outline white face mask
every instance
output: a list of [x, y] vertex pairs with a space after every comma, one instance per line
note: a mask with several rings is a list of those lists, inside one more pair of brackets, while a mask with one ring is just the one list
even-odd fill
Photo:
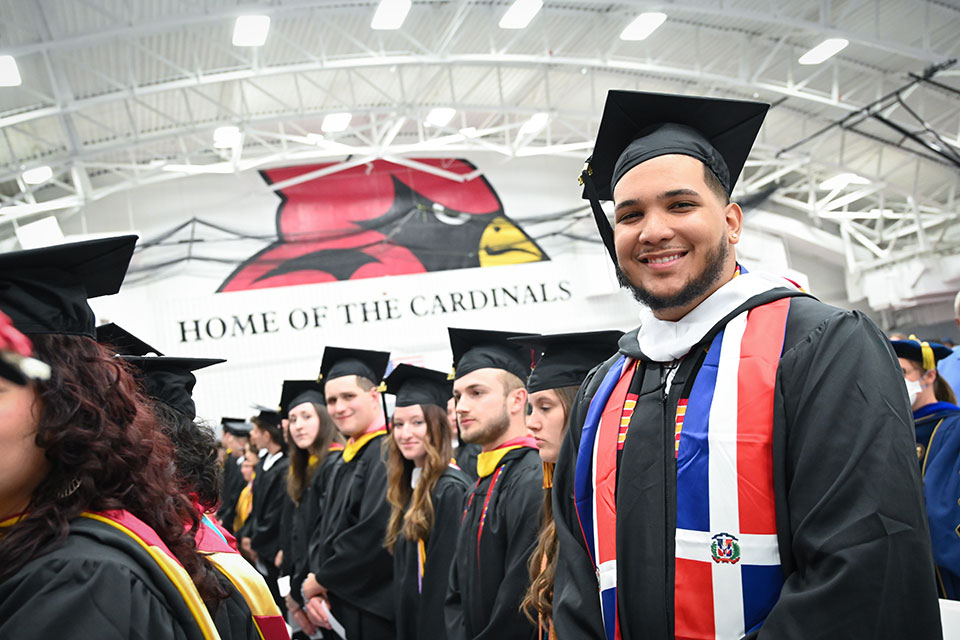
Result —
[[922, 388], [921, 384], [919, 380], [913, 381], [909, 380], [905, 378], [904, 380], [910, 404], [912, 406], [915, 401], [917, 397], [921, 392]]

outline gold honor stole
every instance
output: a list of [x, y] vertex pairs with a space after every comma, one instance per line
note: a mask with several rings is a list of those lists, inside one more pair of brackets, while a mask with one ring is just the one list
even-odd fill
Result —
[[344, 462], [350, 462], [368, 442], [377, 437], [387, 433], [386, 427], [382, 427], [373, 431], [366, 433], [355, 439], [351, 438], [343, 449], [342, 458]]
[[154, 530], [127, 511], [114, 510], [101, 512], [82, 512], [80, 516], [105, 524], [126, 535], [131, 539], [149, 555], [168, 578], [180, 594], [194, 618], [204, 638], [211, 640], [219, 640], [219, 635], [212, 619], [195, 586], [186, 571]]

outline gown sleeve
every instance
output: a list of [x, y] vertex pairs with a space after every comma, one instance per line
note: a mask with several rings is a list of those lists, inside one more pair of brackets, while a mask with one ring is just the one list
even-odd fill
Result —
[[563, 440], [554, 474], [553, 504], [558, 542], [558, 553], [554, 586], [553, 611], [554, 625], [559, 638], [579, 638], [595, 640], [604, 640], [596, 573], [591, 559], [585, 546], [574, 504], [574, 490], [575, 466], [582, 428], [593, 390], [592, 380], [602, 380], [605, 369], [595, 375], [588, 374], [573, 404], [567, 430]]
[[[936, 432], [924, 473], [924, 494], [933, 547], [934, 561], [941, 573], [941, 579], [947, 592], [943, 597], [957, 599], [960, 594], [953, 592], [960, 573], [960, 413], [955, 413], [943, 420]], [[949, 577], [943, 575], [944, 570], [949, 573]]]
[[448, 640], [467, 640], [464, 618], [462, 595], [458, 567], [459, 563], [454, 559], [451, 563], [447, 591], [444, 602], [443, 616]]
[[261, 510], [256, 515], [250, 529], [251, 546], [258, 554], [265, 565], [272, 565], [277, 552], [281, 547], [283, 540], [283, 522], [285, 510], [290, 499], [286, 492], [286, 481], [287, 467], [284, 459], [276, 463], [269, 478], [269, 483], [265, 482], [254, 486], [254, 493], [258, 490], [265, 491]]
[[418, 626], [423, 634], [431, 629], [442, 629], [444, 625], [444, 606], [449, 584], [450, 569], [456, 552], [456, 546], [467, 487], [460, 482], [446, 482], [436, 494], [434, 501], [434, 522], [426, 548], [426, 557], [421, 596], [419, 605], [420, 613]]
[[780, 361], [775, 396], [775, 419], [784, 421], [779, 442], [775, 428], [774, 455], [785, 460], [780, 477], [775, 476], [776, 493], [785, 504], [778, 506], [778, 526], [790, 528], [781, 534], [781, 558], [788, 573], [779, 598], [757, 636], [761, 638], [796, 639], [855, 637], [888, 638], [940, 638], [940, 624], [930, 541], [924, 511], [912, 419], [899, 367], [886, 337], [859, 312], [835, 312], [822, 321], [801, 340], [789, 343]]
[[159, 594], [125, 566], [116, 563], [82, 559], [49, 558], [30, 564], [0, 585], [0, 637], [21, 640], [46, 640], [50, 638], [61, 640], [184, 640], [187, 636]]
[[361, 478], [354, 478], [355, 482], [340, 486], [339, 490], [348, 490], [355, 492], [349, 499], [354, 508], [349, 508], [338, 514], [340, 520], [334, 523], [331, 536], [326, 545], [328, 555], [322, 559], [317, 572], [317, 580], [324, 587], [355, 606], [389, 620], [393, 620], [393, 558], [383, 545], [391, 505], [386, 501], [386, 467], [380, 459], [380, 442], [372, 442], [363, 453], [363, 459], [356, 462], [363, 467], [356, 469], [355, 474], [364, 474]]

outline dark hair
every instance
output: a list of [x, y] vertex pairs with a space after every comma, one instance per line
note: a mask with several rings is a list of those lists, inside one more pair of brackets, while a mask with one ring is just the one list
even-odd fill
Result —
[[938, 401], [956, 404], [957, 400], [955, 393], [947, 381], [940, 375], [939, 371], [936, 371], [936, 376], [934, 382], [934, 393], [935, 397]]
[[414, 466], [413, 461], [404, 458], [392, 434], [387, 439], [385, 446], [387, 454], [387, 499], [391, 506], [391, 512], [386, 531], [384, 546], [392, 552], [400, 535], [411, 541], [428, 538], [434, 522], [434, 508], [431, 495], [437, 482], [447, 468], [452, 457], [451, 432], [446, 409], [432, 404], [421, 404], [427, 428], [425, 441], [426, 457], [420, 480], [415, 488], [411, 489], [411, 479]]
[[[552, 619], [552, 600], [557, 561], [558, 541], [552, 507], [552, 488], [544, 488], [544, 501], [541, 509], [538, 538], [536, 548], [529, 558], [528, 567], [531, 583], [521, 603], [520, 609], [533, 623], [537, 623], [536, 615], [547, 620]], [[565, 433], [570, 410], [579, 388], [575, 386], [554, 388], [559, 399], [564, 418], [562, 433]], [[544, 462], [544, 473], [552, 478], [554, 463]]]
[[[34, 384], [39, 414], [35, 444], [44, 451], [50, 469], [32, 494], [24, 517], [6, 530], [0, 541], [0, 582], [17, 573], [25, 564], [61, 546], [69, 533], [69, 523], [84, 511], [127, 510], [154, 530], [185, 568], [211, 612], [225, 596], [212, 567], [197, 553], [194, 535], [199, 525], [199, 514], [186, 496], [179, 492], [173, 464], [173, 447], [136, 384], [128, 365], [87, 336], [51, 335], [32, 335], [36, 357], [52, 367], [51, 379]], [[79, 488], [62, 498], [57, 494], [76, 480]]]
[[272, 442], [282, 446], [284, 443], [284, 439], [282, 430], [279, 424], [276, 425], [268, 421], [259, 419], [256, 415], [249, 420], [258, 428], [268, 433]]
[[717, 197], [723, 206], [729, 204], [730, 200], [725, 188], [719, 179], [709, 167], [704, 162], [703, 166], [704, 170], [704, 181], [707, 186]]
[[319, 428], [313, 443], [305, 450], [296, 445], [291, 434], [288, 449], [290, 460], [290, 464], [287, 482], [287, 492], [295, 504], [299, 505], [306, 487], [328, 454], [332, 442], [342, 442], [342, 438], [335, 426], [325, 406], [310, 401], [309, 404], [314, 408], [319, 419]]
[[194, 499], [204, 512], [216, 510], [221, 491], [221, 474], [218, 456], [218, 446], [212, 429], [206, 424], [196, 423], [186, 415], [159, 401], [152, 406], [164, 432], [174, 445], [174, 460], [178, 478], [183, 493]]

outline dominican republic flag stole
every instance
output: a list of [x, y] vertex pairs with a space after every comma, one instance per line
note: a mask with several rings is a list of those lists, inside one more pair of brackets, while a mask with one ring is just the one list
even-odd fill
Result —
[[[686, 402], [677, 451], [677, 513], [675, 575], [675, 637], [693, 639], [736, 639], [761, 626], [778, 598], [783, 583], [776, 529], [772, 450], [774, 391], [790, 300], [786, 298], [738, 314], [713, 340]], [[628, 389], [637, 363], [622, 355], [603, 378], [588, 408], [575, 470], [575, 498], [577, 513], [587, 546], [596, 567], [606, 639], [619, 640], [616, 588], [616, 445]]]

